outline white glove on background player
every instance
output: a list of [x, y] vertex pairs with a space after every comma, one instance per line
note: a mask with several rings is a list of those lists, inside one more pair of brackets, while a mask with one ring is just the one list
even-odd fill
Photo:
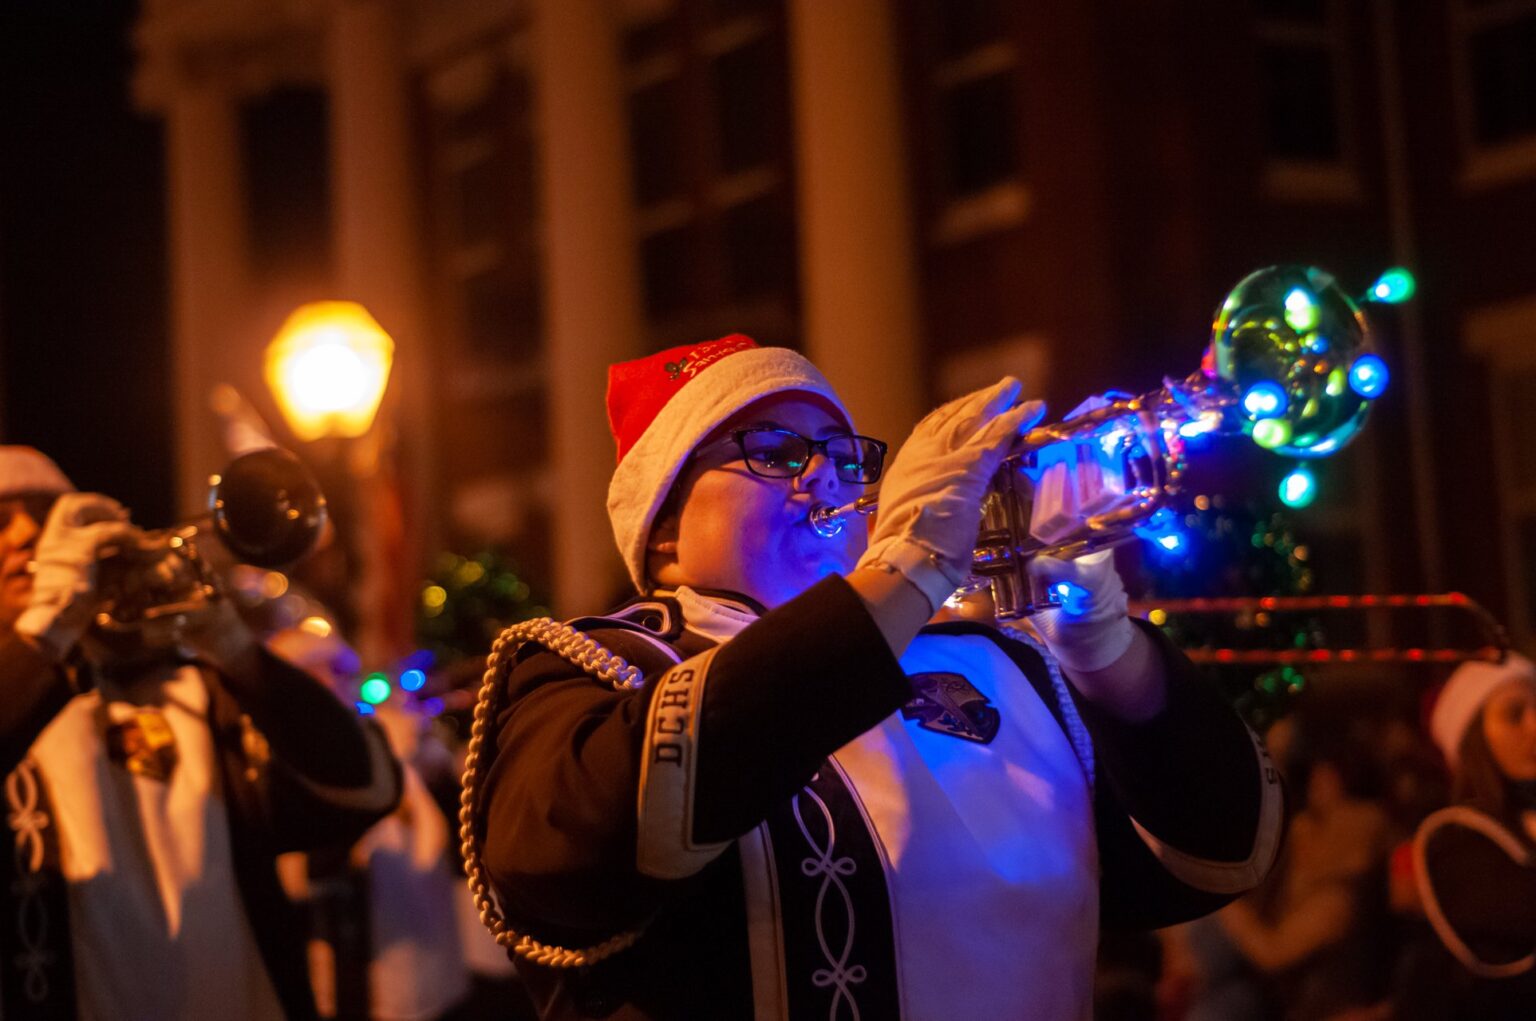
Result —
[[972, 554], [980, 524], [981, 502], [993, 475], [1021, 432], [1038, 422], [1046, 410], [1039, 400], [1017, 404], [1022, 384], [1009, 376], [997, 384], [942, 405], [919, 422], [893, 459], [879, 490], [879, 508], [867, 551], [858, 563], [860, 567], [875, 565], [900, 572], [924, 594], [934, 611], [969, 578]]
[[95, 587], [98, 554], [103, 546], [126, 537], [131, 529], [125, 509], [112, 498], [92, 493], [65, 493], [56, 500], [36, 545], [32, 598], [15, 625], [16, 632], [42, 645], [60, 660], [78, 642], [92, 622], [97, 602]]
[[1030, 562], [1030, 574], [1055, 591], [1064, 604], [1061, 608], [1041, 611], [1031, 617], [1031, 622], [1054, 657], [1067, 671], [1088, 672], [1102, 670], [1120, 659], [1130, 647], [1136, 631], [1128, 616], [1128, 600], [1122, 581], [1115, 568], [1112, 549], [1067, 561], [1039, 555]]

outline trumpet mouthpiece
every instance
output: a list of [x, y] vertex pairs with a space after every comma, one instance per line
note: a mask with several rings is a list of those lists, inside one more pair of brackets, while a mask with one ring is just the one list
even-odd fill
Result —
[[845, 520], [841, 510], [828, 504], [822, 503], [815, 506], [811, 511], [808, 519], [813, 531], [822, 538], [833, 538], [841, 534], [845, 525]]

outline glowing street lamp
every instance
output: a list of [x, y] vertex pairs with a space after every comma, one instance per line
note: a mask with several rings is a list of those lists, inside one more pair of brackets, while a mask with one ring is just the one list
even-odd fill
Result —
[[358, 437], [367, 433], [379, 408], [388, 381], [394, 349], [393, 340], [361, 304], [343, 301], [324, 301], [305, 304], [290, 315], [266, 350], [264, 375], [296, 437], [308, 442], [325, 437]]

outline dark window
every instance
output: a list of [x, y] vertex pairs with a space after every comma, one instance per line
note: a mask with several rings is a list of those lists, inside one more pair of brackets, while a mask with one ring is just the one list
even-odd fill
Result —
[[680, 312], [688, 303], [693, 289], [693, 229], [685, 227], [659, 232], [646, 238], [642, 243], [642, 266], [645, 297], [648, 314], [655, 319]]
[[679, 20], [675, 15], [629, 26], [623, 37], [623, 57], [626, 63], [633, 63], [664, 54], [678, 45], [680, 34]]
[[[1530, 409], [1536, 398], [1536, 372], [1529, 370], [1511, 371], [1500, 383], [1503, 399], [1497, 405], [1504, 413], [1497, 425], [1508, 451], [1511, 487], [1520, 490], [1536, 489], [1536, 423], [1531, 418]], [[1531, 593], [1536, 597], [1536, 588]]]
[[1273, 158], [1326, 162], [1338, 161], [1341, 157], [1337, 105], [1330, 51], [1320, 47], [1269, 44], [1263, 49], [1262, 62], [1267, 151]]
[[506, 150], [498, 148], [485, 158], [466, 167], [456, 175], [455, 184], [457, 215], [455, 243], [465, 245], [497, 240], [505, 233], [511, 192]]
[[1256, 7], [1260, 17], [1271, 20], [1280, 20], [1292, 22], [1310, 22], [1320, 24], [1326, 22], [1328, 0], [1257, 0]]
[[465, 338], [469, 350], [488, 355], [504, 355], [517, 319], [516, 284], [504, 265], [467, 278], [462, 283], [462, 292]]
[[1009, 33], [1008, 14], [1010, 6], [1005, 0], [929, 0], [930, 16], [937, 29], [940, 56], [948, 58], [958, 57], [1005, 37]]
[[1470, 53], [1476, 141], [1483, 145], [1494, 145], [1536, 133], [1536, 12], [1509, 22], [1484, 28], [1470, 38]]
[[725, 172], [732, 173], [772, 162], [780, 156], [786, 120], [786, 97], [782, 88], [785, 78], [782, 55], [775, 38], [764, 36], [721, 56], [713, 62], [712, 74], [718, 121], [721, 166]]
[[631, 149], [634, 155], [634, 185], [637, 202], [647, 205], [680, 193], [685, 186], [684, 169], [678, 127], [681, 116], [682, 94], [681, 83], [676, 79], [667, 79], [631, 93], [629, 107]]
[[324, 276], [330, 257], [328, 106], [324, 93], [318, 89], [280, 89], [242, 106], [242, 130], [246, 168], [248, 217], [253, 262], [257, 271], [287, 278]]
[[1017, 170], [1014, 139], [1015, 119], [1012, 75], [999, 73], [960, 84], [943, 92], [940, 98], [945, 135], [945, 165], [948, 195], [962, 197], [980, 192], [1013, 176]]
[[1520, 559], [1520, 568], [1523, 573], [1525, 592], [1531, 601], [1533, 617], [1525, 622], [1525, 630], [1536, 631], [1536, 597], [1536, 581], [1536, 518], [1527, 517], [1520, 520], [1518, 527], [1519, 543], [1516, 554]]
[[794, 288], [795, 262], [793, 212], [786, 198], [779, 196], [770, 196], [733, 207], [725, 213], [724, 224], [730, 294], [734, 299], [746, 299], [787, 292]]
[[[668, 18], [630, 31], [625, 48], [631, 74], [630, 127], [637, 201], [642, 208], [640, 254], [647, 318], [655, 337], [691, 336], [722, 322], [741, 328], [754, 312], [773, 305], [792, 315], [796, 278], [793, 225], [775, 211], [792, 208], [791, 120], [783, 0], [673, 0]], [[739, 304], [750, 296], [751, 308]]]
[[783, 0], [709, 0], [709, 5], [713, 14], [720, 19], [727, 19], [749, 14], [758, 13], [771, 10]]

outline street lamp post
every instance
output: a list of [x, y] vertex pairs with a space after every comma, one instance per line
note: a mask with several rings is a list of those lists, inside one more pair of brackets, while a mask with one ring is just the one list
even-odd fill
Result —
[[288, 423], [299, 440], [311, 441], [329, 436], [355, 438], [368, 434], [386, 389], [394, 351], [393, 340], [361, 304], [343, 301], [319, 301], [304, 305], [290, 315], [266, 350], [265, 375]]
[[396, 609], [396, 582], [380, 524], [380, 507], [384, 502], [378, 468], [387, 441], [384, 428], [373, 428], [388, 384], [395, 342], [362, 305], [346, 301], [322, 301], [305, 304], [291, 314], [265, 350], [265, 375], [288, 425], [299, 440], [311, 443], [333, 438], [344, 445], [345, 473], [355, 496], [354, 544], [359, 563], [352, 595], [358, 625], [353, 639], [365, 664], [384, 663], [401, 650], [393, 648], [390, 614]]

